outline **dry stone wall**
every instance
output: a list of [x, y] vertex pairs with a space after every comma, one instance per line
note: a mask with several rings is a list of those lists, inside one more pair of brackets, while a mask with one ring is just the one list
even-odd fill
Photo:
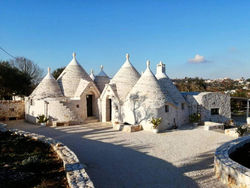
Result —
[[42, 135], [37, 134], [24, 131], [16, 129], [7, 129], [5, 124], [0, 124], [0, 131], [4, 132], [8, 130], [12, 132], [17, 135], [23, 135], [21, 136], [29, 137], [35, 140], [38, 140], [50, 145], [60, 158], [62, 159], [68, 183], [70, 187], [71, 188], [94, 188], [94, 184], [93, 183], [86, 172], [85, 167], [84, 165], [80, 163], [77, 157], [73, 151], [72, 151], [66, 146], [62, 143], [54, 139], [46, 137]]
[[0, 100], [0, 120], [8, 120], [12, 118], [19, 119], [24, 119], [25, 111], [25, 105], [23, 100], [18, 101], [10, 100]]
[[[213, 92], [215, 93], [209, 93], [202, 96], [202, 100], [201, 98], [203, 108], [201, 108], [201, 109], [203, 116], [202, 116], [204, 121], [225, 122], [231, 118], [230, 96], [224, 94]], [[218, 108], [219, 110], [219, 115], [211, 115], [211, 109], [213, 108]]]
[[[201, 121], [225, 122], [229, 120], [231, 117], [231, 111], [230, 96], [221, 93], [215, 92], [201, 92], [201, 93], [197, 95], [193, 95], [191, 94], [186, 96], [186, 99], [189, 105], [189, 112], [190, 114], [197, 113], [197, 112], [201, 114]], [[219, 110], [219, 114], [217, 115], [212, 115], [210, 110], [214, 108], [218, 108]]]
[[224, 144], [218, 148], [216, 150], [214, 160], [214, 164], [215, 174], [217, 178], [218, 178], [225, 184], [232, 188], [240, 187], [245, 188], [250, 187], [250, 169], [243, 166], [229, 158], [229, 155], [237, 149], [247, 143], [250, 143], [250, 136], [246, 136], [232, 141]]

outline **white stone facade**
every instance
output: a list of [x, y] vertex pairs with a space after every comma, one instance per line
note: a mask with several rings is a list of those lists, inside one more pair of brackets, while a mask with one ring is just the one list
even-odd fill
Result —
[[184, 124], [188, 123], [188, 115], [189, 115], [187, 103], [181, 94], [168, 77], [165, 72], [165, 66], [162, 62], [157, 65], [157, 73], [155, 76], [150, 69], [150, 63], [147, 61], [147, 68], [140, 77], [139, 74], [130, 62], [128, 54], [126, 56], [126, 60], [118, 72], [110, 82], [110, 84], [106, 84], [100, 98], [100, 106], [102, 121], [104, 122], [109, 121], [121, 123], [136, 124], [142, 125], [144, 130], [152, 130], [152, 125], [149, 121], [153, 118], [162, 118], [162, 121], [158, 129], [162, 130], [171, 128], [177, 126], [181, 126]]
[[222, 93], [216, 92], [208, 92], [194, 93], [190, 92], [192, 93], [185, 93], [184, 95], [189, 106], [189, 112], [190, 114], [195, 113], [200, 113], [201, 115], [201, 121], [202, 121], [223, 122], [221, 123], [228, 121], [231, 117], [231, 113], [230, 96]]
[[[81, 123], [87, 122], [89, 117], [94, 117], [100, 121], [105, 122], [136, 124], [142, 125], [144, 130], [152, 130], [152, 125], [149, 121], [153, 118], [163, 118], [159, 128], [160, 130], [169, 129], [173, 127], [179, 127], [189, 122], [189, 115], [195, 111], [197, 105], [203, 106], [202, 111], [202, 116], [204, 120], [217, 121], [223, 121], [230, 118], [230, 98], [221, 94], [213, 93], [200, 94], [199, 96], [193, 96], [187, 95], [185, 99], [165, 73], [165, 65], [161, 61], [157, 66], [157, 71], [155, 76], [151, 71], [149, 62], [147, 62], [147, 68], [141, 76], [130, 62], [128, 53], [124, 64], [111, 80], [104, 71], [102, 66], [99, 74], [95, 75], [92, 70], [89, 76], [77, 61], [74, 53], [73, 58], [56, 81], [49, 72], [30, 96], [26, 99], [25, 106], [25, 114], [27, 121], [36, 122], [36, 116], [44, 114], [49, 118], [50, 123], [56, 122]], [[211, 117], [208, 112], [211, 108], [219, 108], [219, 116], [215, 116]]]
[[55, 122], [62, 123], [70, 123], [68, 124], [82, 123], [90, 117], [90, 116], [99, 119], [99, 115], [98, 100], [100, 96], [100, 92], [96, 85], [86, 72], [77, 61], [74, 52], [72, 61], [69, 64], [61, 74], [57, 80], [54, 79], [49, 70], [47, 75], [45, 77], [29, 97], [25, 100], [25, 119], [33, 123], [37, 122], [36, 121], [36, 117], [40, 115], [44, 115], [49, 118], [49, 123], [52, 124]]

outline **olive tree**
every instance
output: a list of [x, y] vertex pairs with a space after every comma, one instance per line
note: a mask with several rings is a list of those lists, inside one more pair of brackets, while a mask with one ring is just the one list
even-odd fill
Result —
[[17, 57], [14, 59], [10, 60], [10, 64], [14, 67], [15, 67], [19, 70], [25, 74], [29, 75], [31, 79], [31, 82], [36, 85], [40, 82], [43, 76], [43, 69], [42, 69], [36, 64], [32, 61], [31, 60], [24, 57]]

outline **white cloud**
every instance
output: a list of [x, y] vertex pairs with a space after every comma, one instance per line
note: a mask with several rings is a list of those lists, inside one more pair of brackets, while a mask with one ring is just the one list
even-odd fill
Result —
[[198, 54], [196, 54], [194, 58], [188, 60], [189, 63], [200, 64], [201, 63], [205, 63], [209, 62], [209, 61], [205, 59], [205, 57]]
[[230, 49], [229, 47], [229, 52], [234, 53], [238, 51], [239, 50], [235, 47], [231, 47]]

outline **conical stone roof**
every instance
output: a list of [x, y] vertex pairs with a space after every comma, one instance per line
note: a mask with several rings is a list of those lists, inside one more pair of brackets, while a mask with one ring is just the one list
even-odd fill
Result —
[[61, 89], [63, 93], [66, 97], [74, 97], [75, 92], [78, 87], [81, 78], [82, 79], [88, 81], [93, 82], [93, 81], [88, 74], [77, 61], [75, 56], [77, 55], [74, 52], [72, 61], [68, 64], [57, 80]]
[[100, 76], [107, 77], [108, 77], [106, 73], [104, 72], [103, 68], [104, 68], [102, 64], [100, 67], [100, 71], [98, 75], [96, 76], [102, 77]]
[[185, 100], [178, 89], [176, 87], [166, 74], [165, 71], [165, 63], [164, 65], [161, 61], [157, 66], [157, 72], [155, 76], [157, 78], [162, 90], [165, 95], [171, 97], [175, 104], [185, 103]]
[[110, 79], [104, 71], [103, 68], [102, 64], [101, 66], [101, 69], [99, 74], [97, 75], [96, 76], [94, 80], [94, 82], [95, 82], [98, 89], [99, 89], [100, 93], [102, 92], [105, 86], [106, 83], [107, 85], [110, 81]]
[[124, 102], [127, 95], [139, 79], [140, 77], [140, 75], [131, 63], [130, 64], [129, 58], [129, 54], [126, 54], [126, 60], [125, 62], [120, 69], [111, 80], [110, 83], [116, 85], [117, 91], [118, 96], [121, 102]]
[[152, 108], [157, 108], [161, 107], [165, 105], [165, 102], [169, 102], [172, 103], [174, 102], [170, 99], [172, 98], [166, 98], [166, 97], [162, 91], [157, 79], [156, 78], [150, 69], [150, 63], [151, 62], [147, 61], [147, 67], [145, 71], [142, 75], [138, 81], [129, 93], [127, 97], [128, 101], [131, 96], [136, 95], [141, 98], [145, 98], [144, 99], [143, 103]]
[[63, 95], [59, 86], [57, 82], [53, 76], [52, 76], [50, 72], [50, 68], [48, 68], [48, 72], [47, 74], [35, 89], [30, 96], [30, 98], [37, 99], [51, 98], [62, 97]]

